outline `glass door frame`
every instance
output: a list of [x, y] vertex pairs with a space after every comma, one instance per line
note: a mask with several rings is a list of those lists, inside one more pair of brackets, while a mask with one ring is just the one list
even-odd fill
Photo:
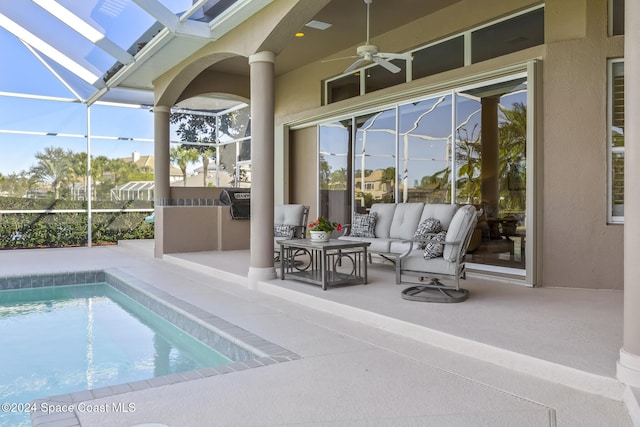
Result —
[[[326, 120], [319, 120], [315, 122], [318, 129], [318, 144], [320, 144], [320, 134], [319, 129], [322, 124], [335, 121], [352, 119], [352, 143], [355, 143], [357, 130], [355, 124], [356, 117], [395, 108], [396, 112], [396, 121], [399, 120], [399, 109], [401, 105], [411, 102], [449, 94], [452, 96], [452, 137], [455, 142], [456, 120], [456, 104], [458, 93], [471, 89], [525, 77], [527, 82], [527, 95], [526, 165], [527, 177], [526, 181], [525, 226], [527, 231], [525, 243], [525, 270], [497, 266], [467, 263], [470, 269], [488, 273], [505, 274], [509, 283], [522, 284], [536, 287], [539, 267], [537, 263], [537, 242], [539, 235], [537, 224], [538, 213], [536, 209], [538, 198], [536, 182], [538, 178], [536, 156], [538, 149], [537, 139], [540, 132], [539, 123], [536, 119], [538, 107], [536, 101], [539, 96], [541, 74], [540, 70], [541, 62], [537, 60], [531, 60], [524, 64], [519, 64], [512, 67], [479, 77], [466, 79], [460, 82], [447, 82], [447, 90], [436, 90], [430, 94], [426, 92], [420, 96], [409, 96], [404, 99], [400, 99], [392, 104], [381, 104], [374, 107], [359, 109], [355, 106], [351, 113], [334, 116], [327, 115]], [[456, 183], [454, 178], [451, 184], [451, 200], [455, 203]], [[352, 182], [351, 189], [352, 210], [355, 209], [355, 186]], [[396, 178], [396, 204], [399, 198], [398, 189], [399, 176]], [[399, 170], [399, 160], [396, 148], [396, 176]], [[455, 156], [452, 156], [452, 170], [455, 170]], [[317, 196], [317, 206], [320, 206], [320, 191]], [[315, 177], [319, 190], [319, 175]], [[355, 163], [355, 154], [350, 161]], [[319, 153], [316, 159], [319, 163]], [[398, 136], [396, 131], [396, 142]]]
[[[526, 168], [527, 174], [525, 192], [526, 197], [525, 206], [525, 227], [526, 231], [525, 248], [525, 269], [505, 267], [488, 264], [482, 264], [467, 262], [467, 266], [472, 270], [490, 273], [504, 274], [508, 277], [522, 277], [527, 286], [535, 286], [536, 282], [535, 245], [536, 235], [534, 206], [536, 173], [535, 172], [535, 138], [536, 132], [535, 113], [535, 93], [537, 86], [535, 82], [536, 74], [536, 62], [528, 63], [526, 70], [505, 75], [498, 78], [485, 80], [471, 84], [457, 87], [453, 91], [453, 111], [452, 132], [456, 131], [456, 110], [457, 100], [461, 93], [467, 91], [514, 80], [521, 78], [526, 78], [527, 86], [526, 100], [527, 106], [526, 153]], [[452, 200], [456, 200], [456, 179], [452, 183]], [[455, 157], [452, 166], [452, 170], [455, 170]]]

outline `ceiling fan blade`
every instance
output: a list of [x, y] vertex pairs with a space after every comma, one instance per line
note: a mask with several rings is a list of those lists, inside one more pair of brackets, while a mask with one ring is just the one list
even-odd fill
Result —
[[321, 63], [325, 63], [330, 62], [341, 60], [357, 58], [361, 57], [358, 55], [351, 55], [353, 56], [348, 56], [336, 58], [324, 60], [321, 61]]
[[397, 73], [401, 71], [401, 68], [389, 62], [384, 59], [377, 56], [373, 57], [373, 61], [380, 65], [389, 71], [393, 73]]
[[412, 60], [413, 56], [407, 53], [402, 54], [398, 53], [391, 53], [381, 52], [377, 55], [385, 59], [393, 59], [408, 60]]
[[343, 72], [345, 73], [349, 73], [353, 71], [359, 67], [363, 64], [369, 61], [369, 60], [365, 58], [361, 58], [355, 62]]

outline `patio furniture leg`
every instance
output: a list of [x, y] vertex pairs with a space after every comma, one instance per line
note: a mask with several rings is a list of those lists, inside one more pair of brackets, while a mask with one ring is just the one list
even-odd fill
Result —
[[433, 279], [428, 285], [422, 285], [414, 286], [404, 289], [401, 293], [402, 298], [408, 300], [424, 302], [451, 303], [463, 302], [468, 298], [469, 294], [468, 290], [460, 288], [455, 289], [444, 285], [437, 279]]

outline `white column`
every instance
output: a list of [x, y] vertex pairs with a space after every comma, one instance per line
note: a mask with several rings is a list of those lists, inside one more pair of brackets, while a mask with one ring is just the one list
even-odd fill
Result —
[[249, 57], [250, 70], [251, 108], [251, 157], [252, 161], [251, 172], [251, 224], [249, 282], [250, 287], [262, 280], [270, 280], [276, 278], [276, 274], [273, 261], [274, 191], [274, 71], [275, 55], [270, 52], [259, 52]]
[[162, 257], [163, 251], [163, 216], [162, 211], [163, 207], [169, 203], [170, 197], [170, 158], [169, 154], [170, 132], [170, 107], [166, 106], [155, 106], [153, 110], [154, 112], [154, 182], [155, 204], [154, 239], [154, 255], [157, 257]]
[[624, 200], [625, 204], [624, 245], [624, 300], [623, 345], [617, 367], [617, 376], [620, 381], [635, 387], [640, 387], [640, 264], [637, 259], [640, 249], [640, 217], [637, 213], [640, 208], [640, 194], [637, 189], [640, 178], [640, 123], [636, 120], [640, 113], [640, 47], [631, 41], [640, 39], [640, 3], [636, 0], [625, 0], [625, 62], [624, 66], [625, 82], [625, 188]]

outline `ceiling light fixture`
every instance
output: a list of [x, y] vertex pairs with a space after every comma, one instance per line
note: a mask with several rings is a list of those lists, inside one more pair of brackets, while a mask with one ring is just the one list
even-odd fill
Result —
[[28, 44], [53, 60], [85, 81], [93, 85], [100, 79], [100, 77], [82, 66], [70, 58], [24, 28], [19, 25], [4, 15], [0, 13], [0, 27], [4, 28], [19, 39]]
[[104, 38], [105, 36], [79, 17], [58, 3], [54, 0], [33, 0], [34, 2], [84, 37], [94, 43], [95, 43]]
[[326, 23], [321, 21], [313, 20], [304, 25], [308, 27], [320, 30], [325, 30], [331, 27], [332, 25], [333, 24]]
[[302, 38], [300, 37], [304, 37], [305, 34], [302, 32], [297, 32], [295, 35], [295, 37]]

